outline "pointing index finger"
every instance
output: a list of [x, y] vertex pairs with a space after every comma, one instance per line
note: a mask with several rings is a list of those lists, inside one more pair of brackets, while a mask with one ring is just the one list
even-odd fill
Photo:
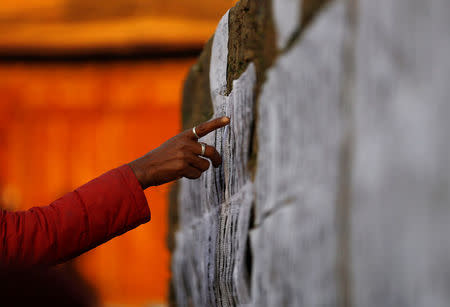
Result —
[[230, 122], [230, 118], [228, 117], [220, 117], [207, 122], [205, 122], [199, 125], [195, 128], [195, 130], [199, 138], [203, 137], [211, 132], [216, 130], [229, 124]]

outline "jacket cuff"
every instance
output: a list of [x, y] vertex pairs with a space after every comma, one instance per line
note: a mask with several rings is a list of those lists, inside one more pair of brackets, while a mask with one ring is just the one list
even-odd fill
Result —
[[135, 201], [136, 209], [140, 216], [142, 216], [142, 220], [138, 222], [139, 224], [148, 222], [151, 218], [151, 214], [146, 197], [142, 188], [136, 176], [131, 168], [128, 164], [126, 164], [118, 168], [115, 170], [119, 171], [129, 188]]

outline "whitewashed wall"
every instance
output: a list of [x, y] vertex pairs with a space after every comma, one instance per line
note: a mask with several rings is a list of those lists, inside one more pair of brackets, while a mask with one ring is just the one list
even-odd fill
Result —
[[[175, 234], [175, 248], [172, 264], [174, 290], [177, 306], [397, 306], [450, 307], [450, 121], [450, 0], [372, 0], [330, 1], [299, 36], [302, 0], [271, 0], [277, 49], [282, 50], [265, 74], [265, 81], [256, 97], [257, 73], [252, 62], [239, 79], [234, 81], [232, 93], [226, 96], [229, 14], [222, 19], [214, 36], [209, 74], [214, 116], [228, 115], [233, 119], [230, 126], [206, 137], [202, 140], [216, 147], [223, 156], [223, 167], [210, 169], [199, 180], [183, 180], [179, 194], [179, 227]], [[250, 136], [254, 132], [258, 140], [255, 174], [249, 171]]]

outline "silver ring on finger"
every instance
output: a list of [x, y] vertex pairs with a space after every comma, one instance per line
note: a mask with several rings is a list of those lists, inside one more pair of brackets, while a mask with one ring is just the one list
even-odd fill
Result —
[[206, 144], [201, 142], [199, 143], [201, 146], [201, 156], [204, 156], [206, 151]]
[[200, 138], [197, 133], [196, 131], [196, 127], [193, 127], [192, 130], [193, 133], [198, 140]]

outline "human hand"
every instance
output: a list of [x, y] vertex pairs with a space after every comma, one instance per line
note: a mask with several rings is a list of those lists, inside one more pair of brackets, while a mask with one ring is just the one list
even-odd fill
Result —
[[[219, 167], [222, 162], [221, 156], [214, 147], [198, 142], [198, 139], [230, 123], [230, 118], [226, 117], [221, 117], [199, 125], [195, 128], [196, 136], [191, 128], [173, 137], [164, 143], [159, 147], [151, 151], [142, 157], [134, 161], [129, 163], [143, 189], [153, 186], [164, 184], [183, 177], [191, 179], [196, 179], [200, 177], [202, 173], [209, 168], [210, 163], [206, 158], [210, 159], [214, 167]], [[202, 153], [203, 147], [205, 148], [203, 158]]]

